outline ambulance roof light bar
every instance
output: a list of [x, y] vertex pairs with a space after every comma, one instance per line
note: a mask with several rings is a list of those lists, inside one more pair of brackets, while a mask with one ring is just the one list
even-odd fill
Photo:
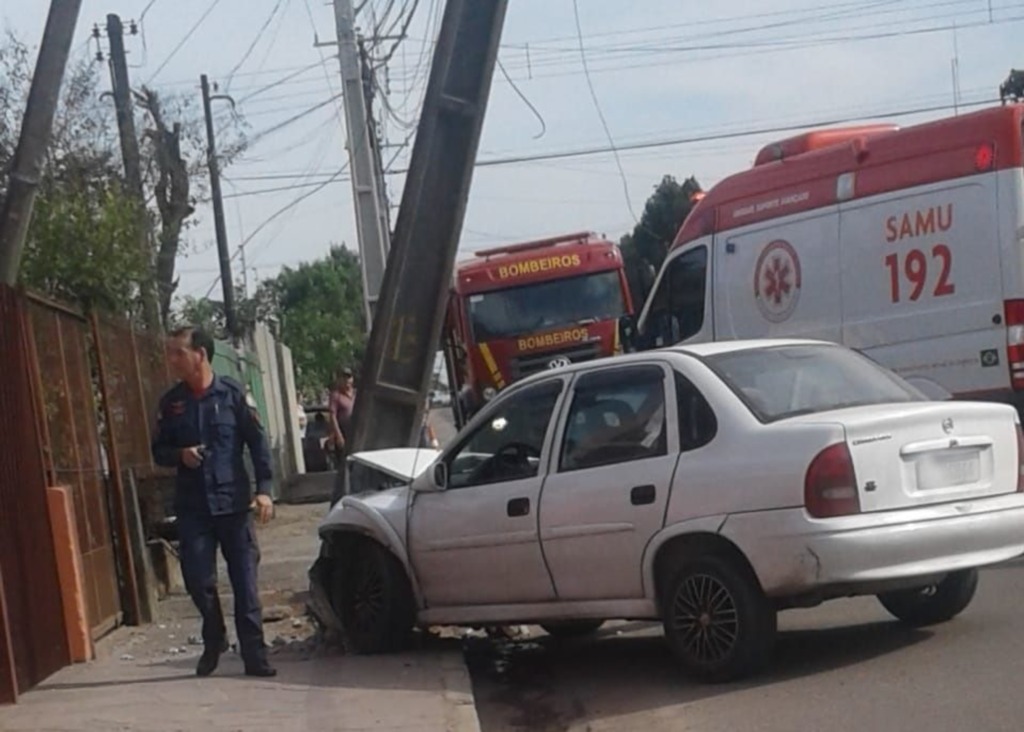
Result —
[[583, 243], [596, 236], [593, 232], [585, 231], [565, 235], [483, 250], [475, 252], [475, 256], [484, 258], [500, 254], [507, 254], [549, 247], [568, 242]]

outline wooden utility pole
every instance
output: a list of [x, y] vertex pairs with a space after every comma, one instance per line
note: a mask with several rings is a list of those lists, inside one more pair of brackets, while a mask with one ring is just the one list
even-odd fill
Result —
[[226, 326], [232, 341], [236, 343], [240, 335], [237, 320], [231, 264], [231, 259], [228, 246], [224, 211], [215, 141], [215, 136], [211, 108], [211, 99], [231, 99], [223, 94], [211, 98], [208, 78], [204, 73], [201, 78], [203, 105], [208, 143], [207, 154], [211, 183], [211, 194], [213, 202], [216, 238], [219, 258]]
[[139, 245], [146, 264], [147, 278], [139, 283], [143, 310], [143, 321], [150, 332], [160, 332], [162, 326], [154, 273], [154, 251], [146, 208], [146, 201], [142, 178], [140, 155], [134, 117], [134, 108], [128, 73], [121, 19], [115, 14], [108, 14], [107, 19], [107, 33], [109, 45], [109, 59], [112, 87], [127, 187], [139, 206]]
[[373, 320], [381, 290], [390, 244], [387, 209], [383, 207], [383, 182], [376, 156], [375, 132], [371, 127], [363, 75], [364, 69], [356, 36], [355, 15], [352, 0], [334, 0], [338, 52], [346, 116], [347, 142], [355, 206], [356, 222], [363, 281], [365, 314], [368, 329]]
[[431, 74], [373, 326], [361, 375], [360, 391], [355, 410], [351, 452], [415, 444], [441, 336], [450, 285], [508, 0], [448, 0], [432, 63]]
[[64, 74], [81, 5], [81, 0], [52, 0], [35, 69], [6, 193], [0, 213], [0, 283], [12, 286], [16, 284], [36, 194], [38, 189]]

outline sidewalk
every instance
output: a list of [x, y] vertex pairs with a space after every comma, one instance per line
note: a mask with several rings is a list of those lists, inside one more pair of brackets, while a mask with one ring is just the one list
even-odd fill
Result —
[[457, 646], [449, 650], [431, 650], [395, 656], [363, 657], [324, 657], [304, 661], [293, 657], [275, 657], [280, 676], [267, 681], [243, 677], [241, 662], [235, 654], [226, 654], [215, 676], [199, 680], [193, 675], [197, 652], [162, 661], [139, 663], [120, 660], [120, 656], [66, 669], [22, 697], [18, 705], [0, 709], [0, 730], [7, 732], [189, 732], [195, 730], [261, 732], [394, 730], [404, 732], [479, 732], [469, 679]]
[[[261, 732], [352, 732], [368, 730], [411, 732], [480, 732], [469, 678], [458, 641], [424, 636], [420, 649], [400, 655], [364, 657], [339, 655], [319, 646], [303, 610], [308, 586], [307, 572], [319, 550], [315, 527], [326, 511], [326, 505], [279, 506], [276, 520], [257, 530], [261, 550], [260, 583], [264, 606], [266, 639], [279, 676], [269, 680], [245, 678], [240, 658], [233, 651], [224, 655], [215, 676], [198, 680], [193, 673], [200, 652], [198, 615], [187, 597], [173, 597], [160, 604], [161, 621], [150, 626], [121, 629], [100, 643], [97, 662], [66, 668], [20, 698], [18, 705], [0, 708], [0, 732], [190, 732], [194, 730]], [[220, 595], [226, 616], [232, 612], [230, 589], [221, 561]], [[234, 637], [233, 620], [228, 616], [229, 636]]]

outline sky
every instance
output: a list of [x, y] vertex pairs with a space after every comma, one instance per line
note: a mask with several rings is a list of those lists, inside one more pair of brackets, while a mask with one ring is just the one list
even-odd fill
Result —
[[[485, 165], [475, 171], [460, 248], [464, 254], [489, 246], [588, 229], [616, 238], [632, 229], [648, 195], [663, 176], [696, 177], [705, 189], [750, 165], [761, 146], [826, 123], [888, 120], [905, 126], [997, 103], [998, 87], [1013, 66], [1024, 67], [1019, 37], [1024, 25], [1024, 0], [721, 0], [703, 4], [664, 0], [578, 0], [579, 27], [572, 0], [510, 0], [499, 61], [478, 158], [489, 163], [598, 149], [601, 153]], [[127, 38], [132, 85], [197, 96], [203, 72], [235, 99], [253, 144], [223, 172], [228, 238], [238, 272], [243, 241], [248, 285], [325, 254], [333, 242], [357, 249], [351, 183], [338, 173], [347, 162], [341, 99], [330, 102], [340, 91], [332, 6], [319, 0], [83, 0], [73, 55], [79, 58], [97, 51], [90, 31], [111, 12], [139, 22], [140, 34]], [[392, 36], [414, 10], [406, 36], [379, 77], [392, 112], [382, 115], [389, 196], [398, 205], [443, 0], [365, 0], [358, 23], [367, 36]], [[220, 297], [211, 204], [201, 202], [185, 255], [179, 259], [180, 295]], [[37, 47], [49, 3], [44, 0], [0, 0], [2, 25]], [[217, 102], [217, 125], [227, 122], [228, 105]], [[394, 41], [380, 40], [375, 55], [382, 58]], [[297, 121], [281, 124], [319, 105]]]

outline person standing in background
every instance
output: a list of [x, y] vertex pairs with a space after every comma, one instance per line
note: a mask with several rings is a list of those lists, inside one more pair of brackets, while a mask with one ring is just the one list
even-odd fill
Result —
[[344, 494], [344, 472], [346, 468], [346, 457], [348, 443], [352, 436], [352, 419], [356, 395], [353, 370], [347, 367], [340, 370], [329, 398], [329, 408], [332, 450], [337, 470], [331, 504], [335, 504]]

